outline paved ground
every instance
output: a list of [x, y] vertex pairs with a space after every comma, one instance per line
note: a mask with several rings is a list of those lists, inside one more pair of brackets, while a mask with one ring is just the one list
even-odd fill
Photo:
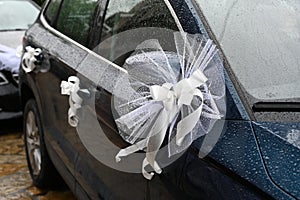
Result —
[[23, 138], [22, 132], [19, 127], [20, 121], [10, 121], [8, 122], [1, 122], [0, 125], [0, 200], [25, 200], [29, 199], [38, 200], [58, 200], [62, 199], [73, 200], [75, 199], [71, 192], [65, 189], [62, 191], [57, 191], [41, 190], [33, 186], [27, 167], [24, 149]]

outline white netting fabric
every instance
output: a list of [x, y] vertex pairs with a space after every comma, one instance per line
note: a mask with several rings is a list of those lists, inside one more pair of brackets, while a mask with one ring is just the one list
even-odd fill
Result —
[[[133, 145], [120, 151], [116, 158], [118, 162], [122, 156], [126, 156], [138, 150], [146, 150], [146, 157], [143, 164], [143, 168], [149, 164], [158, 173], [162, 172], [155, 160], [156, 155], [167, 136], [169, 156], [180, 153], [192, 144], [193, 141], [202, 136], [209, 133], [216, 121], [220, 119], [224, 115], [226, 110], [225, 97], [225, 84], [223, 67], [221, 63], [216, 61], [217, 53], [217, 49], [211, 40], [206, 39], [200, 34], [193, 35], [185, 33], [176, 32], [174, 35], [175, 43], [177, 52], [165, 52], [157, 40], [148, 40], [139, 45], [133, 55], [126, 60], [124, 67], [128, 73], [120, 78], [116, 85], [113, 93], [114, 107], [115, 111], [114, 116], [121, 135], [125, 140]], [[144, 171], [144, 176], [150, 179], [153, 174], [149, 174]]]

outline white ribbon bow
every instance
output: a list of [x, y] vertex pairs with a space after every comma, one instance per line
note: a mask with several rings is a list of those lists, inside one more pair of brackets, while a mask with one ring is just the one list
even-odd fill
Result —
[[23, 56], [22, 61], [22, 67], [25, 72], [28, 73], [32, 72], [36, 67], [35, 62], [37, 61], [36, 57], [40, 55], [42, 52], [43, 51], [39, 48], [36, 49], [31, 47], [32, 46], [27, 46], [25, 49], [26, 51]]
[[69, 95], [69, 103], [70, 107], [68, 111], [68, 121], [71, 127], [77, 127], [79, 120], [79, 118], [77, 114], [77, 110], [81, 108], [83, 100], [78, 94], [78, 91], [85, 92], [83, 93], [89, 94], [89, 91], [86, 89], [80, 89], [79, 84], [80, 86], [80, 81], [77, 77], [73, 76], [72, 76], [68, 78], [68, 81], [62, 81], [60, 86], [61, 88], [61, 94], [64, 95]]
[[[146, 157], [143, 162], [143, 167], [142, 169], [144, 177], [150, 180], [154, 174], [146, 172], [145, 167], [150, 164], [156, 173], [160, 174], [162, 171], [155, 159], [159, 149], [162, 144], [169, 126], [174, 122], [174, 118], [178, 115], [182, 105], [190, 105], [194, 97], [197, 96], [201, 99], [201, 104], [195, 111], [179, 121], [177, 125], [176, 144], [180, 146], [186, 135], [191, 132], [196, 125], [201, 115], [203, 108], [203, 94], [198, 88], [207, 82], [207, 78], [200, 70], [196, 70], [190, 77], [182, 80], [175, 84], [167, 83], [163, 84], [162, 86], [156, 85], [150, 87], [150, 92], [153, 100], [163, 102], [164, 107], [156, 121], [157, 122], [151, 130], [147, 138], [125, 149], [122, 149], [116, 156], [116, 161], [120, 163], [122, 157], [127, 156], [139, 150], [142, 150], [147, 147], [146, 153]], [[217, 116], [219, 119], [221, 116]]]
[[195, 95], [196, 96], [200, 97], [202, 102], [198, 109], [180, 121], [177, 126], [176, 143], [179, 147], [180, 146], [185, 136], [194, 128], [198, 121], [200, 117], [203, 107], [203, 95], [201, 91], [197, 88], [206, 83], [207, 79], [203, 73], [199, 69], [193, 73], [193, 75], [189, 78], [184, 79], [174, 85], [170, 84], [171, 83], [166, 83], [161, 86], [154, 85], [150, 87], [150, 92], [153, 99], [157, 101], [162, 101], [164, 106], [163, 112], [167, 112], [166, 115], [168, 116], [168, 120], [167, 128], [175, 117], [179, 111], [182, 105], [190, 105]]

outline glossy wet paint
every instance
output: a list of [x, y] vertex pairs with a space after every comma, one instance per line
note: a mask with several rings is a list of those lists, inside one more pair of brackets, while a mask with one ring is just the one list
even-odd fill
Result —
[[[253, 123], [253, 113], [249, 113], [249, 109], [246, 104], [235, 84], [231, 82], [231, 73], [226, 73], [227, 95], [227, 112], [226, 121], [222, 137], [207, 158], [203, 160], [197, 155], [201, 140], [195, 141], [190, 149], [178, 160], [164, 169], [162, 175], [156, 175], [152, 181], [145, 180], [141, 174], [132, 174], [118, 171], [108, 167], [94, 158], [82, 143], [75, 129], [71, 128], [67, 123], [68, 98], [60, 95], [60, 81], [65, 80], [71, 75], [77, 75], [82, 81], [82, 86], [90, 90], [97, 101], [89, 103], [95, 104], [98, 120], [102, 128], [102, 137], [106, 137], [112, 142], [123, 148], [126, 144], [119, 136], [111, 114], [111, 91], [116, 74], [123, 73], [121, 69], [107, 68], [107, 64], [97, 56], [77, 46], [59, 35], [47, 30], [40, 20], [27, 32], [26, 39], [27, 44], [36, 47], [41, 47], [49, 60], [50, 64], [50, 72], [30, 75], [22, 75], [22, 83], [32, 90], [32, 97], [36, 97], [41, 113], [49, 152], [53, 161], [74, 193], [80, 198], [103, 199], [172, 199], [221, 199], [264, 199], [273, 197], [277, 199], [292, 199], [299, 196], [297, 182], [297, 166], [299, 162], [299, 148], [277, 155], [276, 151], [281, 148], [280, 142], [275, 148], [271, 145], [275, 136], [271, 127], [279, 126], [278, 122], [273, 124]], [[199, 11], [190, 0], [184, 1], [170, 1], [186, 30], [193, 33], [200, 32], [209, 36], [199, 16]], [[291, 163], [295, 166], [283, 173], [275, 167], [286, 167], [279, 163]], [[280, 132], [284, 133], [290, 126], [281, 126]], [[110, 74], [105, 76], [98, 83], [99, 75]], [[266, 161], [262, 158], [272, 158]], [[261, 127], [270, 127], [266, 133], [266, 128]], [[288, 152], [290, 156], [283, 156]], [[84, 116], [87, 120], [89, 115]]]

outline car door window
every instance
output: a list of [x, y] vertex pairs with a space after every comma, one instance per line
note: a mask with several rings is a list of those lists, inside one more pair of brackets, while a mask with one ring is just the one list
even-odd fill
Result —
[[[120, 65], [122, 65], [124, 61], [130, 54], [124, 55], [120, 58], [116, 59], [115, 56], [116, 52], [120, 47], [118, 47], [119, 38], [117, 37], [112, 37], [117, 35], [117, 34], [136, 29], [150, 27], [165, 28], [170, 30], [177, 31], [178, 27], [167, 6], [163, 0], [133, 0], [129, 1], [121, 0], [110, 0], [108, 4], [103, 24], [100, 43], [110, 38], [113, 38], [105, 48], [105, 49], [94, 48], [94, 51], [104, 57]], [[131, 41], [132, 43], [136, 42], [138, 43], [135, 39], [134, 33], [131, 33], [132, 36]], [[144, 39], [150, 39], [145, 36]], [[154, 35], [152, 39], [156, 39]]]
[[61, 3], [61, 0], [51, 0], [46, 9], [45, 16], [46, 19], [49, 24], [51, 25], [53, 24], [58, 11], [59, 7]]
[[[177, 30], [176, 24], [163, 0], [142, 0], [124, 1], [111, 0], [108, 6], [104, 22], [104, 29], [102, 33], [102, 41], [108, 37], [121, 32], [132, 29], [136, 28], [145, 27], [154, 27], [167, 28]], [[125, 3], [119, 3], [123, 2]]]
[[83, 45], [87, 46], [89, 31], [92, 23], [92, 19], [94, 14], [97, 7], [97, 0], [67, 0], [63, 1], [57, 21], [56, 28], [58, 30], [62, 33], [79, 43]]

